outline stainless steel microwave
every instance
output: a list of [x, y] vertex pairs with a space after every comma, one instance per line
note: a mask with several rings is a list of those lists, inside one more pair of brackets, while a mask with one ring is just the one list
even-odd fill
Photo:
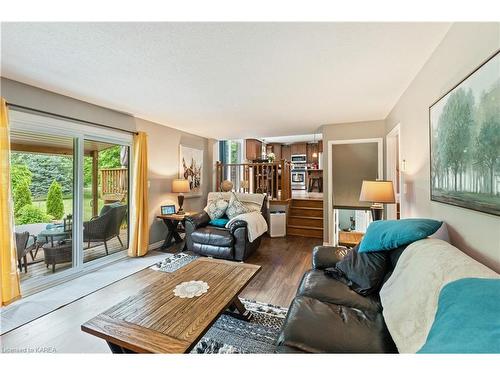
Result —
[[307, 156], [304, 154], [296, 154], [291, 156], [291, 162], [294, 163], [306, 163], [307, 161]]

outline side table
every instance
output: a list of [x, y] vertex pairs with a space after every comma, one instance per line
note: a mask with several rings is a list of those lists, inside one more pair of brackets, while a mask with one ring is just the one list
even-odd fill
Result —
[[162, 215], [158, 215], [157, 218], [162, 219], [167, 227], [168, 231], [165, 239], [161, 249], [164, 250], [168, 248], [175, 243], [181, 243], [182, 239], [180, 235], [179, 227], [179, 223], [184, 223], [186, 217], [190, 216], [193, 213], [187, 212], [184, 214], [176, 214]]

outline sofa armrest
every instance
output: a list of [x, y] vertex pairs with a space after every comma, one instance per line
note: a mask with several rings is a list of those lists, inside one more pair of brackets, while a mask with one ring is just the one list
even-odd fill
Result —
[[186, 230], [188, 226], [189, 227], [194, 231], [195, 229], [206, 226], [210, 222], [210, 218], [208, 214], [204, 211], [200, 212], [190, 216], [186, 217], [185, 222]]
[[335, 266], [336, 263], [343, 259], [346, 254], [351, 250], [343, 247], [323, 246], [317, 246], [313, 249], [312, 264], [313, 269], [323, 269]]
[[242, 220], [237, 220], [233, 222], [232, 222], [228, 228], [233, 235], [237, 229], [242, 228], [247, 228], [247, 222], [246, 222]]

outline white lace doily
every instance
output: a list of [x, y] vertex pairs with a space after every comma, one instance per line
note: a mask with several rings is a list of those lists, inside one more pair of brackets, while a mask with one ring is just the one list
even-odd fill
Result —
[[185, 282], [177, 285], [173, 291], [175, 296], [182, 298], [191, 298], [199, 296], [207, 292], [209, 288], [209, 286], [206, 282], [197, 280]]

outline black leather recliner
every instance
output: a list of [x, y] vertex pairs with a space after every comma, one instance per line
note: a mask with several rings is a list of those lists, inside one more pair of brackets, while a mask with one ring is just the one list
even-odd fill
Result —
[[[383, 318], [379, 295], [375, 294], [365, 297], [355, 292], [343, 283], [324, 274], [324, 268], [332, 267], [346, 255], [349, 249], [336, 247], [317, 246], [313, 251], [313, 269], [305, 273], [299, 286], [296, 296], [292, 302], [278, 338], [276, 352], [281, 353], [397, 353], [396, 347], [388, 331]], [[394, 268], [396, 260], [391, 259], [390, 268]]]
[[[210, 218], [206, 212], [202, 211], [193, 216], [187, 217], [185, 223], [186, 237], [185, 237], [187, 249], [188, 250], [200, 255], [229, 260], [242, 261], [246, 260], [251, 254], [257, 250], [260, 245], [262, 236], [256, 239], [252, 243], [248, 241], [247, 223], [240, 220], [235, 220], [229, 228], [222, 228], [209, 225]], [[262, 214], [267, 221], [267, 199], [264, 199], [261, 209]]]

